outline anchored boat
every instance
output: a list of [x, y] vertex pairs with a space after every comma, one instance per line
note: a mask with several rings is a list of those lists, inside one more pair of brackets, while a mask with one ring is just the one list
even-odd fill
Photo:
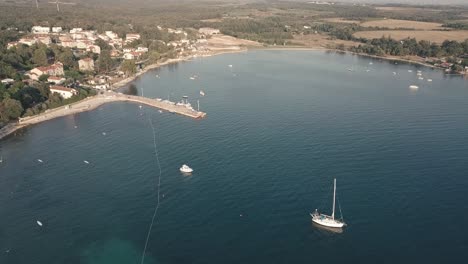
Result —
[[189, 173], [193, 172], [193, 169], [188, 166], [189, 165], [184, 164], [180, 169], [181, 172], [185, 173]]
[[313, 222], [320, 225], [327, 227], [336, 228], [341, 228], [345, 226], [346, 225], [343, 220], [344, 219], [335, 219], [335, 208], [336, 188], [336, 179], [334, 179], [334, 184], [333, 201], [333, 205], [332, 212], [331, 216], [320, 213], [319, 213], [317, 209], [312, 213], [310, 213]]

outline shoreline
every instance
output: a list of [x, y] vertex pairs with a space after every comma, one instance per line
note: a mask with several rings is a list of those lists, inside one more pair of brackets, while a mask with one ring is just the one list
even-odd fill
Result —
[[[270, 50], [288, 50], [293, 51], [297, 50], [302, 51], [318, 51], [331, 52], [342, 53], [360, 56], [391, 61], [397, 61], [429, 67], [430, 68], [444, 70], [444, 68], [439, 67], [426, 63], [414, 60], [396, 57], [397, 56], [382, 56], [374, 55], [363, 53], [358, 53], [350, 51], [334, 49], [318, 47], [312, 47], [292, 46], [288, 46], [278, 47], [274, 46], [272, 47], [267, 47], [259, 48], [257, 49]], [[456, 75], [462, 75], [461, 73]]]
[[[245, 52], [251, 50], [292, 50], [335, 52], [367, 57], [392, 61], [399, 61], [423, 66], [435, 69], [443, 70], [443, 68], [417, 61], [394, 57], [386, 57], [374, 55], [357, 53], [349, 51], [345, 51], [318, 47], [300, 47], [290, 46], [278, 47], [274, 46], [270, 47], [263, 47], [242, 47], [238, 50], [220, 50], [205, 54], [200, 54], [188, 55], [173, 59], [169, 59], [165, 61], [149, 65], [136, 74], [119, 81], [111, 85], [111, 90], [114, 91], [124, 88], [151, 70], [172, 64], [182, 62], [189, 61], [196, 58], [208, 57], [225, 54]], [[14, 123], [10, 123], [0, 129], [0, 140], [25, 127], [60, 117], [93, 110], [104, 104], [117, 101], [107, 100], [101, 95], [97, 95], [92, 97], [88, 97], [82, 100], [69, 105], [47, 110], [47, 111], [34, 116], [22, 118], [21, 121]]]
[[[92, 96], [71, 104], [47, 110], [45, 112], [29, 117], [21, 118], [16, 122], [11, 122], [0, 129], [0, 141], [4, 138], [12, 134], [17, 131], [29, 126], [51, 120], [56, 118], [94, 110], [100, 106], [108, 103], [117, 102], [122, 102], [122, 100], [108, 100], [109, 93], [107, 92], [103, 95], [99, 95]], [[151, 70], [155, 69], [175, 63], [189, 61], [195, 58], [208, 57], [231, 53], [236, 53], [248, 51], [248, 48], [241, 48], [238, 50], [220, 50], [206, 54], [197, 55], [199, 54], [184, 56], [173, 59], [169, 59], [163, 62], [153, 64], [149, 65], [136, 74], [111, 85], [112, 94], [117, 90], [121, 89], [135, 81], [137, 78]]]

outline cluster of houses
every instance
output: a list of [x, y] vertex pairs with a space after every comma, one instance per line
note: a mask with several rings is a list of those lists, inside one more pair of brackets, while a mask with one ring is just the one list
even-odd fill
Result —
[[[84, 30], [81, 28], [76, 28], [66, 31], [60, 27], [49, 27], [35, 26], [31, 28], [31, 34], [16, 41], [8, 43], [8, 48], [20, 45], [32, 45], [36, 43], [41, 43], [48, 45], [55, 43], [60, 46], [71, 48], [75, 54], [80, 54], [81, 59], [78, 62], [79, 70], [85, 72], [93, 72], [95, 68], [95, 63], [93, 59], [85, 57], [88, 51], [97, 54], [101, 54], [101, 48], [95, 43], [99, 39], [105, 41], [108, 45], [112, 47], [111, 53], [111, 57], [116, 58], [121, 58], [125, 60], [136, 60], [149, 51], [147, 47], [142, 47], [130, 48], [125, 46], [141, 38], [140, 34], [136, 33], [127, 33], [124, 40], [115, 33], [111, 31], [106, 31], [101, 34], [94, 30]], [[204, 47], [207, 38], [212, 35], [220, 34], [219, 29], [207, 28], [200, 28], [198, 31], [198, 36], [196, 40], [192, 40], [188, 39], [188, 33], [181, 29], [164, 28], [157, 26], [158, 30], [167, 30], [168, 33], [180, 35], [177, 41], [164, 42], [160, 40], [154, 40], [171, 47], [179, 54], [186, 52], [197, 52], [201, 54], [206, 51]], [[37, 67], [25, 73], [31, 81], [39, 81], [42, 76], [47, 75], [47, 81], [53, 85], [50, 90], [54, 93], [58, 93], [64, 98], [69, 98], [78, 92], [75, 89], [59, 86], [65, 82], [63, 64], [57, 61], [53, 64], [48, 66]], [[112, 76], [98, 76], [87, 79], [87, 84], [96, 89], [103, 90], [108, 89]], [[2, 81], [2, 83], [11, 82], [8, 78]], [[116, 72], [116, 76], [122, 75], [123, 73]]]
[[132, 33], [127, 34], [125, 39], [121, 38], [115, 33], [112, 31], [107, 31], [102, 34], [98, 34], [96, 30], [84, 30], [81, 28], [73, 28], [69, 31], [65, 31], [60, 27], [49, 27], [35, 26], [30, 29], [32, 34], [22, 38], [17, 41], [8, 43], [6, 48], [11, 48], [20, 45], [26, 45], [30, 46], [36, 43], [42, 43], [46, 45], [50, 45], [53, 38], [57, 45], [82, 51], [91, 52], [96, 54], [100, 54], [101, 50], [99, 46], [95, 44], [96, 40], [101, 39], [104, 41], [114, 49], [113, 56], [121, 56], [120, 50], [121, 50], [123, 46], [141, 38], [140, 34]]

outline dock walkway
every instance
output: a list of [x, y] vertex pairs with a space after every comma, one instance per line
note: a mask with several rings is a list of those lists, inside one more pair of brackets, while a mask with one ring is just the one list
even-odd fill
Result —
[[106, 93], [90, 97], [72, 104], [48, 110], [43, 113], [36, 115], [19, 119], [18, 123], [11, 123], [0, 129], [0, 139], [12, 133], [21, 128], [34, 124], [60, 117], [78, 113], [92, 110], [104, 104], [114, 102], [130, 102], [147, 105], [153, 107], [173, 113], [182, 115], [196, 119], [200, 119], [206, 117], [206, 113], [195, 110], [184, 105], [178, 105], [172, 102], [165, 100], [148, 98], [139, 96], [127, 95], [110, 91], [104, 92]]

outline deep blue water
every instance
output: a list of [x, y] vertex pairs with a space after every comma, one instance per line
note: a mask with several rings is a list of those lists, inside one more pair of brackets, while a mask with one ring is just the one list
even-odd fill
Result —
[[[189, 95], [193, 104], [200, 98], [200, 109], [208, 113], [205, 120], [196, 120], [128, 103], [107, 104], [96, 110], [38, 124], [0, 142], [3, 161], [0, 165], [0, 264], [94, 264], [139, 263], [156, 199], [156, 184], [159, 176], [153, 153], [153, 136], [146, 117], [151, 117], [156, 127], [158, 148], [162, 168], [161, 183], [161, 206], [152, 234], [145, 263], [434, 263], [465, 263], [468, 254], [468, 82], [459, 77], [446, 77], [439, 70], [354, 56], [307, 51], [253, 51], [245, 53], [222, 55], [169, 66], [146, 74], [134, 83], [145, 96], [178, 99], [183, 95]], [[318, 228], [312, 224], [308, 213], [318, 207], [328, 214], [331, 209], [332, 179], [337, 177], [338, 195], [344, 218], [349, 226], [340, 234]], [[190, 176], [183, 175], [177, 170], [185, 162], [196, 171]], [[417, 80], [416, 70], [422, 70], [425, 81]], [[419, 84], [419, 91], [408, 90], [410, 84]], [[200, 77], [196, 81], [188, 78], [195, 74]], [[201, 88], [207, 96], [199, 98]]]

